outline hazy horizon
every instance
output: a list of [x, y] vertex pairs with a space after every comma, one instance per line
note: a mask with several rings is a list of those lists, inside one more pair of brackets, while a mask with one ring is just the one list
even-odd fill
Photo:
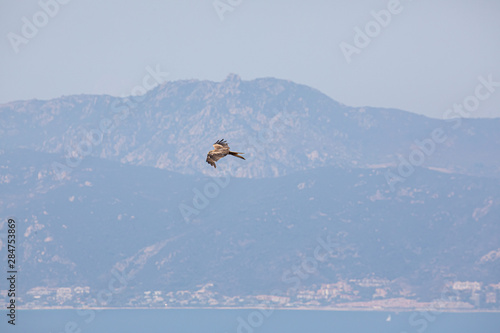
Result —
[[166, 2], [152, 1], [139, 2], [130, 1], [84, 2], [56, 0], [31, 0], [20, 3], [4, 1], [0, 21], [3, 73], [0, 79], [0, 103], [33, 99], [51, 99], [67, 95], [90, 94], [129, 95], [132, 87], [141, 83], [148, 67], [168, 72], [167, 81], [190, 79], [221, 81], [230, 73], [239, 74], [244, 81], [268, 76], [314, 87], [340, 103], [355, 107], [368, 106], [399, 109], [441, 119], [445, 110], [473, 95], [481, 77], [491, 76], [493, 89], [467, 117], [500, 117], [500, 92], [495, 91], [500, 81], [500, 63], [497, 56], [500, 52], [500, 2], [484, 0], [475, 3], [448, 1], [431, 2], [403, 0], [344, 2], [313, 1], [309, 2], [296, 1], [291, 3], [281, 0], [270, 3], [234, 0]]

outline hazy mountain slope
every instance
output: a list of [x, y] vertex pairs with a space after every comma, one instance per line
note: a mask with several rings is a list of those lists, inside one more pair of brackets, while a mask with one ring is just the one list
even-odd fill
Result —
[[24, 147], [40, 151], [60, 154], [61, 158], [71, 157], [66, 164], [74, 166], [89, 155], [132, 164], [151, 166], [187, 174], [208, 173], [204, 159], [213, 142], [224, 137], [233, 149], [245, 152], [249, 158], [244, 165], [236, 166], [232, 174], [241, 177], [271, 177], [324, 166], [358, 167], [400, 165], [400, 157], [408, 160], [413, 150], [419, 149], [415, 141], [431, 140], [434, 129], [443, 129], [444, 142], [436, 143], [429, 156], [425, 155], [423, 166], [439, 168], [458, 173], [499, 177], [500, 173], [500, 154], [491, 154], [500, 144], [500, 119], [464, 120], [455, 128], [456, 123], [428, 118], [397, 110], [372, 108], [353, 108], [338, 103], [316, 90], [287, 81], [270, 78], [242, 81], [235, 75], [230, 75], [224, 82], [216, 82], [191, 80], [165, 83], [141, 97], [123, 99], [107, 96], [77, 95], [46, 101], [35, 100], [9, 103], [0, 106], [0, 149]]
[[308, 257], [312, 258], [320, 238], [335, 243], [334, 249], [324, 262], [318, 262], [317, 273], [299, 281], [301, 286], [335, 282], [341, 279], [384, 278], [409, 284], [421, 299], [437, 297], [445, 281], [467, 280], [496, 283], [500, 272], [498, 261], [481, 261], [485, 255], [498, 248], [500, 233], [500, 204], [499, 181], [484, 178], [450, 175], [422, 169], [395, 193], [390, 191], [382, 171], [363, 169], [320, 168], [273, 179], [252, 180], [231, 177], [213, 198], [185, 221], [180, 210], [181, 205], [193, 207], [194, 188], [204, 192], [207, 184], [216, 184], [211, 177], [186, 176], [148, 167], [124, 165], [115, 162], [89, 158], [65, 180], [58, 181], [47, 171], [56, 155], [17, 151], [3, 153], [2, 179], [9, 179], [2, 190], [0, 216], [13, 215], [18, 218], [19, 250], [23, 259], [20, 265], [24, 278], [21, 288], [25, 291], [36, 286], [63, 286], [90, 285], [93, 291], [105, 288], [110, 278], [113, 267], [123, 269], [134, 276], [122, 298], [149, 290], [190, 290], [200, 283], [214, 283], [216, 290], [225, 295], [266, 293], [275, 288], [286, 290], [293, 286], [290, 275], [283, 276]]
[[[257, 295], [278, 288], [283, 291], [312, 290], [323, 283], [374, 278], [389, 281], [386, 297], [409, 297], [426, 300], [439, 297], [447, 281], [475, 281], [485, 286], [500, 281], [500, 247], [500, 154], [500, 119], [465, 119], [450, 121], [432, 119], [399, 110], [366, 107], [354, 108], [342, 105], [316, 90], [287, 81], [268, 78], [244, 81], [231, 74], [224, 82], [192, 81], [168, 82], [140, 97], [125, 99], [108, 96], [68, 96], [48, 101], [21, 101], [0, 105], [0, 235], [4, 234], [8, 215], [18, 218], [18, 265], [24, 280], [19, 286], [22, 297], [33, 287], [89, 286], [93, 294], [106, 288], [117, 270], [127, 272], [131, 278], [124, 291], [113, 299], [114, 305], [132, 304], [148, 290], [192, 291], [209, 282], [220, 295]], [[205, 163], [205, 156], [215, 139], [226, 138], [233, 150], [245, 152], [246, 162], [229, 156], [219, 161], [217, 170]], [[315, 261], [315, 272], [305, 275], [297, 269], [324, 247], [325, 242], [331, 245], [324, 261]], [[374, 287], [361, 296], [352, 292], [346, 296], [373, 300]], [[409, 166], [419, 155], [423, 166]]]

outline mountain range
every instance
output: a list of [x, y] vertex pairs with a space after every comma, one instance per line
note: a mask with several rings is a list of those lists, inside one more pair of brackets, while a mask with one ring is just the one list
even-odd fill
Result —
[[[500, 153], [500, 119], [433, 119], [394, 109], [346, 106], [307, 86], [272, 78], [243, 81], [234, 73], [221, 82], [191, 80], [167, 82], [140, 96], [123, 97], [78, 95], [43, 101], [19, 101], [0, 105], [0, 184], [0, 234], [5, 233], [7, 216], [18, 219], [18, 257], [23, 279], [19, 287], [26, 302], [33, 288], [89, 286], [93, 294], [104, 288], [117, 270], [129, 272], [126, 291], [115, 299], [115, 305], [127, 303], [148, 291], [194, 291], [207, 284], [219, 295], [236, 296], [268, 294], [275, 288], [292, 297], [300, 290], [312, 290], [341, 281], [384, 281], [382, 288], [392, 297], [407, 297], [424, 301], [438, 298], [445, 285], [462, 281], [477, 282], [484, 288], [500, 283]], [[204, 161], [215, 140], [226, 138], [232, 150], [245, 152], [245, 162], [229, 156], [219, 161], [216, 170]], [[346, 298], [370, 300], [375, 296], [346, 292]], [[318, 260], [318, 245], [327, 252]]]

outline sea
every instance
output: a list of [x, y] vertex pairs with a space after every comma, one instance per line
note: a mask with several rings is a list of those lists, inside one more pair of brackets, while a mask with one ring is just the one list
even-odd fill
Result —
[[147, 333], [162, 332], [195, 333], [199, 332], [222, 333], [278, 333], [282, 332], [327, 333], [446, 333], [500, 333], [500, 313], [488, 312], [475, 312], [467, 313], [420, 311], [408, 312], [357, 311], [289, 310], [229, 309], [114, 309], [96, 310], [92, 309], [78, 310], [51, 310], [16, 310], [14, 325], [8, 323], [9, 318], [7, 310], [0, 311], [2, 315], [0, 326], [0, 332], [45, 333], [133, 333], [143, 332]]

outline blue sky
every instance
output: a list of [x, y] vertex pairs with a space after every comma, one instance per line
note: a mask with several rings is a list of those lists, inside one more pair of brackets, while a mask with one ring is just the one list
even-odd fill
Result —
[[[246, 80], [262, 77], [274, 77], [312, 86], [342, 103], [353, 106], [393, 107], [441, 119], [446, 110], [474, 94], [481, 77], [500, 83], [500, 0], [467, 1], [463, 0], [374, 0], [370, 1], [284, 0], [261, 1], [255, 0], [146, 0], [142, 1], [118, 0], [101, 1], [93, 0], [34, 0], [16, 1], [0, 0], [0, 103], [31, 98], [46, 99], [81, 93], [94, 94], [127, 95], [147, 74], [146, 68], [158, 68], [168, 73], [168, 80], [193, 79], [223, 80], [229, 73], [236, 73]], [[500, 117], [500, 86], [494, 86], [488, 97], [480, 100], [471, 117]], [[358, 49], [346, 57], [346, 44], [348, 50]], [[36, 33], [28, 28], [32, 23], [35, 27]]]

